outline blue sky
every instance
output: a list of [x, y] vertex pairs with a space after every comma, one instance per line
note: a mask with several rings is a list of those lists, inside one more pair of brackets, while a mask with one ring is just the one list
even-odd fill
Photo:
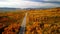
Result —
[[55, 7], [60, 7], [60, 0], [0, 0], [0, 7], [4, 7], [15, 8], [38, 8], [45, 7], [43, 8]]

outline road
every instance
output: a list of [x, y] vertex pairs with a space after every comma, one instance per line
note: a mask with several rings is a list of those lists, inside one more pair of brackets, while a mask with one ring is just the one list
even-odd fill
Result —
[[26, 22], [27, 13], [26, 13], [22, 23], [21, 26], [19, 34], [24, 34], [25, 30]]

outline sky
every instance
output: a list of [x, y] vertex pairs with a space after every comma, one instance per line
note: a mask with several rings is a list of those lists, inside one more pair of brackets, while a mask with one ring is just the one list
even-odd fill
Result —
[[47, 8], [56, 7], [60, 7], [60, 0], [0, 0], [0, 7], [4, 7], [15, 8]]

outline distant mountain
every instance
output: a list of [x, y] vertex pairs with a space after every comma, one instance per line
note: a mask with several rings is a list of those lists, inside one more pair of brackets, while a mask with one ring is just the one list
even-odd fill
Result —
[[60, 8], [60, 7], [50, 7], [44, 6], [46, 7], [42, 7], [34, 8], [24, 8], [27, 9], [47, 9], [56, 8]]
[[[39, 8], [12, 8], [2, 7], [4, 8], [0, 7], [0, 11], [4, 11], [15, 10], [25, 10], [36, 9], [51, 9], [49, 8], [43, 8], [45, 7]], [[54, 7], [56, 8], [60, 8], [60, 7]], [[53, 6], [52, 8], [54, 8]]]
[[3, 11], [14, 10], [21, 9], [19, 8], [0, 8], [0, 12], [2, 9]]

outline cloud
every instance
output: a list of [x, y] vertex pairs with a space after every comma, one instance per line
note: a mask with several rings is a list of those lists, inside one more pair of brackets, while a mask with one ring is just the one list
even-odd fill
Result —
[[9, 1], [1, 2], [0, 3], [0, 7], [4, 7], [15, 8], [37, 8], [46, 7], [44, 8], [53, 7], [60, 7], [60, 4], [49, 3], [37, 2], [30, 1], [18, 0], [7, 0]]
[[40, 6], [40, 3], [36, 2], [25, 1], [21, 1], [19, 2], [0, 2], [0, 7], [11, 7], [22, 8], [26, 8], [30, 6]]
[[59, 2], [60, 2], [60, 0], [25, 0], [28, 1], [36, 1], [36, 2], [47, 1]]
[[59, 3], [60, 0], [43, 0], [46, 1], [56, 1], [57, 2], [58, 1]]

